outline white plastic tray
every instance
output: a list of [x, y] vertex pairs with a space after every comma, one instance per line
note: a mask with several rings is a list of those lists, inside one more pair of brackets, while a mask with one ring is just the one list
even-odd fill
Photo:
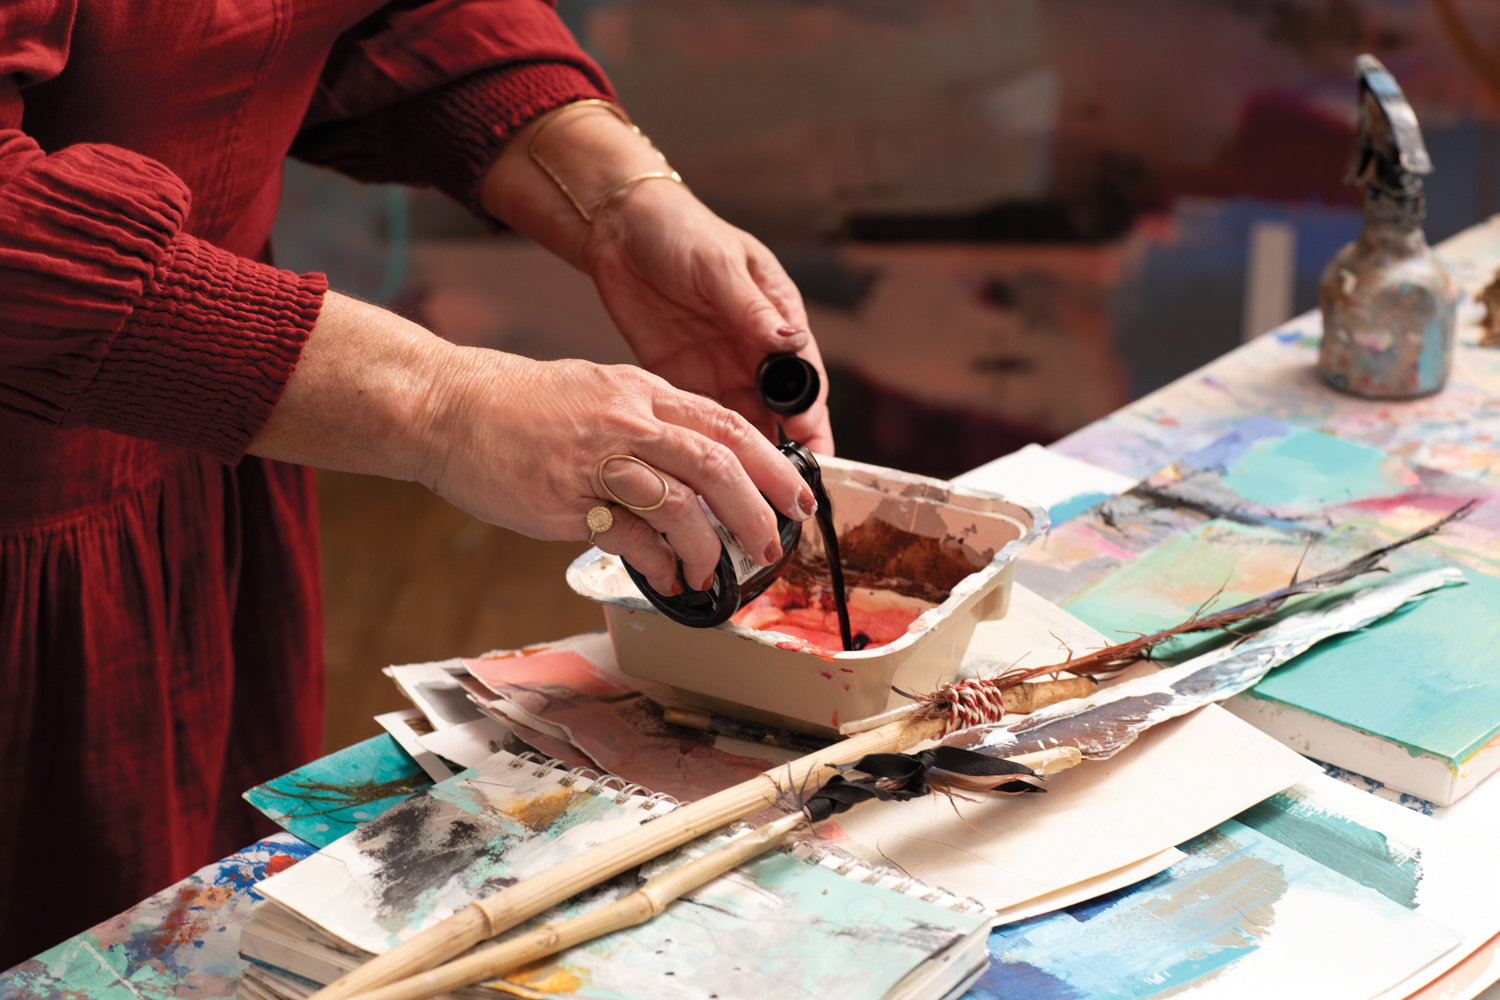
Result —
[[[576, 592], [602, 604], [620, 668], [627, 674], [671, 685], [688, 704], [739, 718], [816, 733], [836, 730], [840, 722], [868, 716], [907, 702], [891, 688], [925, 694], [954, 677], [978, 621], [1002, 618], [1007, 612], [1016, 556], [1049, 526], [1046, 511], [1030, 503], [913, 474], [831, 458], [819, 458], [840, 535], [874, 515], [915, 535], [960, 538], [977, 552], [994, 552], [986, 566], [961, 580], [942, 603], [922, 612], [899, 639], [876, 648], [825, 655], [804, 650], [801, 641], [773, 631], [756, 631], [729, 622], [711, 629], [693, 629], [661, 616], [637, 591], [617, 557], [591, 548], [568, 568], [567, 580]], [[822, 547], [814, 520], [804, 525], [801, 545]]]

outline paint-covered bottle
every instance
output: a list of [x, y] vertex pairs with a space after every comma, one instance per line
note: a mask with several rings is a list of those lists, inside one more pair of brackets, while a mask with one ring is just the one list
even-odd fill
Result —
[[1365, 187], [1364, 226], [1357, 239], [1337, 252], [1325, 268], [1319, 285], [1323, 332], [1318, 366], [1321, 377], [1336, 389], [1369, 399], [1409, 399], [1437, 393], [1447, 380], [1453, 347], [1458, 287], [1431, 252], [1421, 226], [1425, 211], [1422, 177], [1433, 169], [1414, 113], [1394, 78], [1374, 56], [1361, 54], [1355, 62], [1360, 89], [1359, 131], [1345, 181]]

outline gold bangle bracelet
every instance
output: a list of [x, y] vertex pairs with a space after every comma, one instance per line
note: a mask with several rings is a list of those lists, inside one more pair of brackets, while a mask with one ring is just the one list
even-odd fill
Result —
[[529, 145], [529, 153], [534, 162], [547, 174], [575, 208], [586, 224], [592, 225], [604, 207], [624, 189], [636, 183], [652, 179], [670, 180], [686, 186], [679, 173], [675, 170], [647, 172], [629, 176], [611, 186], [591, 209], [587, 208], [572, 191], [560, 175], [542, 156], [539, 150], [539, 140], [554, 120], [570, 110], [590, 106], [598, 106], [608, 111], [644, 141], [665, 165], [667, 159], [629, 118], [624, 111], [612, 102], [600, 99], [588, 99], [564, 105], [549, 112], [539, 120]]

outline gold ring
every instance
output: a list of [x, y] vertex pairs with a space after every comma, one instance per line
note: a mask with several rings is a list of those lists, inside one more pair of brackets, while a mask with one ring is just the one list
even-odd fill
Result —
[[609, 531], [613, 523], [612, 513], [608, 507], [603, 505], [591, 508], [586, 515], [586, 524], [590, 531], [589, 541], [592, 545], [595, 534]]
[[[608, 456], [599, 463], [597, 477], [601, 487], [613, 501], [628, 509], [635, 511], [652, 511], [662, 507], [668, 499], [670, 488], [663, 475], [644, 461], [629, 455], [617, 454]], [[604, 470], [608, 463], [615, 460], [623, 460], [633, 462], [645, 468], [658, 478], [663, 488], [662, 496], [658, 502], [649, 506], [641, 506], [633, 505], [621, 499], [604, 481]]]

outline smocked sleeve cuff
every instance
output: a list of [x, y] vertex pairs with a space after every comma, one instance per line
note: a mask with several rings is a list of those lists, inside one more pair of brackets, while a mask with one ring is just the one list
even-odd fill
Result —
[[615, 99], [613, 94], [603, 89], [581, 70], [565, 63], [536, 63], [477, 73], [437, 90], [422, 101], [421, 120], [443, 152], [431, 161], [432, 183], [482, 218], [487, 218], [480, 202], [480, 185], [485, 172], [495, 162], [508, 139], [528, 122], [563, 105], [586, 99]]
[[327, 284], [323, 274], [298, 275], [234, 255], [190, 236], [179, 234], [105, 354], [97, 373], [77, 399], [63, 423], [82, 423], [123, 434], [210, 452], [225, 463], [237, 463], [278, 402], [318, 316]]
[[512, 135], [530, 121], [562, 105], [585, 99], [615, 99], [604, 80], [568, 62], [514, 63], [479, 71], [428, 92], [350, 120], [331, 121], [303, 129], [290, 152], [305, 161], [336, 169], [366, 183], [398, 183], [439, 188], [494, 228], [502, 228], [483, 211], [480, 199], [481, 180]]

